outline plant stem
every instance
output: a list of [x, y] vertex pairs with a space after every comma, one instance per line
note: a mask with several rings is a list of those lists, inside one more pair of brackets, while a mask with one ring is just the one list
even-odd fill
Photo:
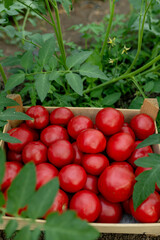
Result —
[[[22, 27], [22, 38], [25, 39], [25, 33], [24, 33], [27, 20], [28, 17], [30, 12], [30, 8], [27, 8], [27, 11], [25, 15]], [[22, 44], [24, 45], [24, 40], [22, 40]]]
[[3, 68], [1, 64], [0, 65], [0, 73], [1, 73], [4, 84], [5, 86], [7, 82], [7, 77], [6, 76]]
[[41, 48], [41, 46], [35, 43], [33, 43], [33, 42], [28, 40], [24, 38], [23, 40], [22, 38], [22, 40], [32, 44], [33, 45], [39, 48]]
[[146, 99], [146, 96], [141, 87], [135, 78], [136, 77], [132, 77], [131, 79], [140, 92], [144, 99], [145, 97]]
[[110, 13], [110, 17], [106, 33], [105, 39], [100, 53], [100, 57], [102, 58], [104, 54], [104, 51], [106, 46], [110, 31], [112, 24], [114, 12], [115, 4], [115, 0], [113, 0], [113, 3], [112, 0], [108, 0], [110, 1], [110, 8], [111, 12]]
[[16, 18], [16, 16], [14, 16], [12, 17], [15, 24], [17, 28], [18, 32], [20, 32], [20, 27]]

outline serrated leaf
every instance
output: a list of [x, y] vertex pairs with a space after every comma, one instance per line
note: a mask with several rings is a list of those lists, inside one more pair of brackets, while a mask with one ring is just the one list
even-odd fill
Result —
[[5, 0], [4, 3], [5, 8], [9, 8], [12, 4], [13, 6], [13, 0], [6, 0], [8, 1]]
[[147, 83], [144, 85], [144, 90], [145, 92], [149, 92], [153, 89], [154, 85], [154, 81], [151, 81]]
[[18, 106], [19, 104], [15, 101], [12, 99], [8, 98], [4, 96], [0, 96], [0, 103], [3, 107], [12, 106]]
[[56, 46], [54, 38], [52, 38], [48, 39], [43, 45], [41, 49], [40, 47], [39, 54], [39, 61], [42, 66], [44, 65], [48, 65], [47, 64], [49, 60], [53, 54], [55, 50], [55, 46]]
[[81, 78], [78, 74], [72, 73], [68, 73], [67, 75], [66, 73], [66, 78], [68, 83], [74, 91], [80, 95], [81, 97], [83, 94], [83, 82]]
[[20, 59], [19, 58], [10, 56], [10, 57], [5, 58], [2, 62], [2, 66], [6, 66], [4, 67], [9, 66], [13, 66], [21, 64], [20, 63]]
[[8, 109], [0, 113], [0, 120], [4, 121], [9, 120], [32, 120], [32, 118], [26, 114], [21, 112], [16, 112], [14, 108], [9, 108], [11, 109]]
[[108, 80], [108, 79], [104, 73], [100, 70], [98, 66], [89, 64], [90, 63], [84, 63], [81, 67], [79, 71], [79, 72], [81, 75], [93, 78], [98, 78], [106, 80]]
[[5, 171], [5, 165], [6, 157], [4, 152], [0, 146], [0, 185], [2, 183]]
[[45, 225], [46, 235], [46, 240], [54, 240], [52, 239], [61, 240], [63, 239], [68, 240], [82, 240], [86, 239], [89, 240], [98, 239], [99, 234], [97, 230], [90, 225], [85, 221], [83, 221], [79, 218], [77, 218], [77, 216], [75, 212], [71, 211], [67, 211], [60, 215], [58, 213], [50, 214], [47, 219], [47, 221]]
[[17, 213], [19, 209], [24, 207], [27, 205], [35, 190], [36, 180], [36, 176], [35, 167], [34, 163], [30, 162], [24, 166], [16, 177], [13, 181], [7, 193], [8, 195], [7, 208], [7, 212], [13, 214]]
[[0, 127], [4, 127], [7, 123], [7, 121], [0, 121]]
[[129, 109], [140, 109], [142, 104], [143, 104], [143, 102], [144, 98], [142, 97], [138, 97], [134, 98], [129, 106]]
[[47, 211], [51, 206], [53, 203], [53, 201], [58, 191], [59, 186], [58, 179], [59, 178], [54, 178], [54, 179], [50, 181], [46, 184], [44, 185], [36, 191], [30, 200], [29, 204], [28, 205], [27, 213], [29, 217], [34, 219], [39, 218], [44, 216]]
[[147, 138], [137, 145], [136, 149], [137, 149], [148, 146], [158, 144], [160, 144], [160, 134], [153, 134], [151, 135]]
[[5, 91], [8, 91], [12, 89], [20, 84], [24, 82], [25, 78], [25, 74], [23, 73], [19, 73], [17, 74], [11, 75], [8, 79], [8, 80], [5, 86]]
[[5, 203], [5, 199], [3, 194], [4, 193], [0, 192], [0, 207], [3, 207]]
[[137, 166], [140, 166], [146, 168], [150, 168], [155, 167], [160, 164], [160, 155], [155, 153], [149, 153], [147, 157], [143, 157], [138, 159], [134, 162]]
[[4, 142], [17, 143], [21, 143], [21, 141], [16, 138], [12, 137], [7, 133], [4, 133], [0, 132], [0, 140], [3, 140]]
[[21, 239], [26, 240], [30, 240], [31, 238], [30, 226], [28, 225], [24, 227], [19, 231], [17, 232], [15, 237], [14, 240], [23, 240]]
[[84, 52], [77, 53], [71, 56], [67, 57], [66, 61], [66, 65], [67, 63], [68, 68], [72, 68], [73, 66], [82, 64], [86, 59], [87, 61], [87, 58], [93, 53], [90, 51], [82, 51]]
[[6, 237], [9, 238], [12, 236], [12, 235], [16, 230], [18, 226], [18, 224], [16, 220], [10, 220], [6, 226], [5, 229]]
[[31, 240], [35, 240], [39, 239], [41, 232], [39, 228], [35, 228], [32, 232], [31, 230]]
[[39, 97], [42, 103], [43, 101], [47, 95], [50, 88], [49, 76], [46, 74], [38, 74], [40, 75], [36, 75], [35, 78], [36, 78], [35, 83], [35, 87], [37, 91]]
[[48, 66], [49, 64], [49, 66], [52, 70], [56, 68], [58, 63], [57, 60], [55, 56], [52, 56], [49, 60]]
[[102, 101], [102, 104], [106, 106], [110, 106], [117, 102], [120, 98], [121, 97], [121, 93], [119, 92], [111, 94], [110, 94], [105, 97]]
[[49, 80], [51, 81], [55, 80], [56, 81], [60, 76], [59, 72], [58, 71], [54, 71], [50, 73], [49, 76]]
[[21, 61], [21, 66], [24, 67], [24, 68], [26, 71], [32, 68], [33, 66], [33, 56], [32, 51], [29, 51], [25, 52], [26, 53], [22, 56]]
[[69, 14], [70, 8], [71, 4], [72, 6], [72, 1], [70, 0], [61, 0], [62, 5], [65, 10], [67, 13], [68, 14]]
[[29, 37], [32, 41], [33, 42], [41, 46], [45, 43], [44, 42], [41, 34], [37, 33], [35, 34], [29, 35]]
[[[16, 32], [15, 28], [11, 25], [8, 25], [2, 28], [9, 37], [12, 38], [15, 36]], [[7, 1], [8, 1], [9, 0], [7, 0]]]

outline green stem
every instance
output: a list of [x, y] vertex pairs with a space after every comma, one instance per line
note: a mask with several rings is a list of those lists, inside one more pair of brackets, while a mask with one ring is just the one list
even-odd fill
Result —
[[16, 18], [16, 16], [14, 16], [12, 17], [15, 24], [17, 28], [18, 32], [20, 32], [20, 27]]
[[[30, 8], [27, 8], [27, 11], [25, 15], [22, 27], [22, 38], [25, 39], [25, 28], [28, 17], [30, 12]], [[24, 40], [22, 40], [22, 44], [24, 45]]]
[[146, 99], [146, 96], [141, 87], [135, 78], [136, 77], [132, 77], [131, 79], [140, 92], [144, 99], [145, 97]]
[[112, 24], [114, 13], [115, 4], [115, 0], [113, 0], [113, 2], [110, 0], [109, 0], [110, 2], [110, 8], [111, 12], [110, 13], [110, 17], [106, 33], [105, 39], [100, 53], [101, 59], [103, 57], [105, 48], [107, 44], [107, 42], [109, 35]]
[[0, 65], [0, 73], [1, 73], [4, 84], [5, 86], [7, 82], [7, 77], [6, 76], [3, 68], [1, 64]]
[[22, 39], [22, 40], [32, 44], [33, 45], [39, 48], [41, 48], [41, 46], [35, 43], [33, 43], [33, 42], [26, 39]]

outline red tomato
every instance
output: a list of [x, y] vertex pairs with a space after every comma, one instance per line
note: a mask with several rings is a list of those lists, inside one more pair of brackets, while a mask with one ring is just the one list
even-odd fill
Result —
[[129, 133], [133, 138], [135, 141], [135, 135], [132, 129], [128, 126], [127, 126], [126, 122], [125, 125], [124, 123], [120, 131], [120, 132]]
[[130, 125], [133, 130], [135, 134], [138, 139], [143, 140], [150, 136], [150, 135], [154, 134], [155, 130], [155, 127], [153, 119], [148, 115], [146, 114], [139, 114], [135, 116], [131, 119]]
[[133, 207], [133, 201], [131, 198], [130, 202], [130, 206], [131, 212], [134, 218], [138, 221], [144, 223], [153, 223], [158, 221], [160, 216], [160, 195], [156, 192], [155, 192], [149, 196], [135, 211]]
[[76, 211], [78, 216], [82, 219], [84, 219], [88, 221], [88, 222], [92, 222], [96, 220], [98, 217], [100, 213], [101, 209], [101, 205], [99, 200], [97, 196], [92, 192], [88, 190], [82, 190], [78, 192], [77, 192], [72, 198], [70, 202], [70, 209], [72, 209]]
[[[148, 156], [148, 153], [153, 153], [151, 146], [146, 146], [148, 147], [142, 147], [144, 148], [137, 149], [134, 150], [128, 160], [129, 163], [135, 168], [137, 167], [134, 162], [139, 158], [146, 157]], [[135, 144], [135, 148], [137, 147], [136, 146], [142, 141], [136, 141]]]
[[149, 168], [137, 167], [135, 171], [135, 175], [136, 177], [143, 172], [147, 170], [151, 170], [153, 168]]
[[56, 125], [60, 125], [67, 126], [67, 125], [70, 120], [70, 119], [74, 117], [74, 115], [71, 110], [65, 107], [60, 107], [58, 108], [57, 108], [51, 112], [50, 117], [50, 123]]
[[50, 162], [54, 165], [59, 168], [61, 168], [66, 165], [72, 163], [72, 162], [74, 158], [74, 153], [72, 145], [69, 141], [65, 140], [58, 140], [49, 146], [48, 153], [48, 158]]
[[99, 190], [98, 192], [98, 177], [91, 175], [87, 175], [87, 179], [85, 184], [83, 188], [84, 189], [89, 190], [95, 193], [96, 194], [98, 194]]
[[67, 129], [69, 134], [72, 138], [77, 139], [78, 136], [81, 131], [89, 128], [93, 128], [93, 123], [90, 118], [89, 118], [85, 116], [79, 115], [80, 116], [76, 116], [71, 119], [68, 124]]
[[49, 123], [49, 114], [47, 110], [42, 106], [36, 105], [38, 106], [33, 106], [29, 108], [26, 112], [26, 114], [33, 118], [33, 120], [26, 120], [26, 123], [28, 127], [36, 129], [42, 129], [46, 127]]
[[69, 199], [67, 195], [63, 190], [59, 189], [57, 194], [54, 200], [52, 205], [43, 218], [46, 219], [49, 214], [54, 212], [57, 211], [60, 213], [63, 213], [66, 209], [67, 211], [69, 200]]
[[20, 153], [23, 149], [26, 144], [32, 141], [33, 141], [33, 136], [31, 132], [27, 129], [22, 128], [18, 127], [19, 128], [14, 129], [14, 131], [10, 133], [10, 136], [14, 137], [20, 140], [22, 142], [20, 143], [8, 143], [8, 148], [13, 151]]
[[125, 213], [130, 214], [131, 214], [130, 205], [130, 199], [125, 200], [127, 201], [122, 202], [123, 210], [124, 208]]
[[133, 191], [133, 187], [135, 183], [135, 177], [132, 171], [125, 167], [120, 165], [114, 165], [107, 167], [100, 176], [98, 182], [98, 186], [99, 190], [101, 193], [106, 199], [107, 200], [111, 202], [122, 202], [126, 200], [131, 196]]
[[116, 161], [123, 161], [127, 159], [130, 156], [134, 149], [134, 141], [131, 135], [127, 133], [118, 133], [110, 137], [109, 141], [108, 139], [107, 147], [106, 151], [109, 157]]
[[35, 141], [39, 140], [39, 133], [34, 129], [28, 127], [26, 123], [21, 123], [19, 127], [27, 129], [31, 131], [33, 135], [33, 140]]
[[83, 154], [79, 149], [77, 145], [77, 142], [73, 142], [75, 143], [72, 143], [72, 145], [74, 152], [74, 158], [73, 163], [81, 165], [82, 160], [83, 156]]
[[24, 148], [22, 152], [22, 159], [25, 164], [32, 161], [32, 163], [33, 161], [36, 165], [47, 161], [47, 148], [44, 144], [39, 141], [35, 141], [28, 143]]
[[119, 132], [122, 127], [124, 122], [124, 118], [123, 114], [119, 111], [113, 108], [109, 107], [108, 107], [101, 110], [97, 113], [95, 121], [98, 128], [100, 130], [106, 135], [112, 135], [118, 132]]
[[8, 150], [7, 153], [7, 161], [13, 161], [22, 162], [22, 154], [20, 153], [15, 152], [10, 150]]
[[113, 166], [111, 165], [120, 165], [120, 166], [128, 168], [130, 171], [134, 172], [133, 168], [129, 163], [125, 162], [113, 162], [109, 165]]
[[101, 211], [99, 217], [98, 216], [97, 222], [102, 223], [119, 223], [122, 217], [122, 208], [120, 203], [112, 203], [108, 201], [104, 198], [101, 196], [99, 196], [99, 198], [101, 205]]
[[85, 184], [87, 179], [87, 175], [84, 169], [80, 165], [74, 164], [70, 164], [66, 166], [65, 166], [61, 169], [59, 173], [59, 177], [60, 187], [67, 192], [73, 193], [78, 191], [82, 189], [83, 188]]
[[68, 140], [69, 138], [67, 132], [68, 131], [64, 128], [60, 126], [56, 125], [53, 125], [49, 126], [42, 131], [40, 137], [41, 141], [47, 146], [49, 147], [49, 146], [57, 140], [63, 140], [61, 139]]
[[105, 155], [101, 154], [86, 154], [83, 156], [82, 163], [82, 164], [87, 173], [94, 175], [100, 175], [107, 166], [109, 166], [109, 161], [107, 157]]
[[98, 130], [94, 129], [86, 129], [79, 134], [77, 138], [77, 144], [80, 151], [87, 153], [99, 153], [104, 151], [106, 146], [106, 140], [103, 134], [103, 133]]
[[5, 165], [6, 169], [5, 170], [5, 174], [2, 182], [1, 189], [3, 191], [9, 188], [12, 182], [17, 175], [21, 169], [22, 168], [22, 164], [18, 162], [6, 162]]
[[42, 186], [51, 180], [55, 177], [58, 176], [58, 172], [59, 173], [56, 167], [55, 168], [52, 164], [48, 163], [43, 163], [36, 165], [36, 190], [37, 190]]

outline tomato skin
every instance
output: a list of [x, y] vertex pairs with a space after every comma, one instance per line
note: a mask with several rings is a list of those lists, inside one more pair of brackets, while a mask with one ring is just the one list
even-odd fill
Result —
[[57, 108], [51, 112], [50, 117], [50, 123], [54, 125], [60, 125], [67, 126], [67, 125], [70, 120], [70, 119], [74, 117], [74, 115], [71, 110], [65, 107], [60, 107], [58, 108]]
[[131, 135], [127, 133], [118, 133], [110, 137], [110, 139], [108, 141], [106, 151], [109, 157], [116, 161], [124, 161], [130, 156], [134, 149], [134, 141]]
[[99, 199], [101, 204], [101, 211], [99, 217], [98, 216], [97, 222], [102, 223], [119, 223], [122, 217], [122, 208], [120, 203], [112, 203], [106, 200], [104, 197], [100, 196], [99, 195]]
[[23, 154], [19, 153], [9, 150], [8, 152], [7, 150], [7, 161], [11, 161], [22, 162], [22, 155]]
[[77, 139], [78, 136], [80, 132], [84, 130], [89, 128], [93, 128], [93, 123], [90, 118], [87, 117], [82, 115], [80, 115], [73, 117], [69, 122], [67, 128], [68, 133], [72, 138]]
[[77, 138], [77, 143], [79, 150], [85, 153], [99, 153], [104, 151], [106, 146], [106, 139], [103, 134], [103, 133], [98, 130], [94, 129], [86, 129], [79, 134]]
[[49, 113], [43, 106], [37, 105], [35, 106], [33, 106], [29, 108], [26, 112], [26, 114], [33, 118], [33, 120], [26, 120], [26, 123], [28, 127], [36, 129], [42, 129], [46, 127], [49, 123]]
[[60, 126], [56, 125], [51, 125], [42, 130], [40, 137], [40, 140], [48, 147], [57, 140], [63, 140], [61, 139], [68, 140], [69, 138], [69, 137], [67, 133], [67, 130], [64, 128]]
[[62, 213], [66, 210], [68, 209], [69, 199], [67, 195], [63, 190], [59, 189], [57, 194], [54, 200], [52, 205], [46, 213], [43, 218], [46, 219], [49, 214], [54, 212], [57, 211], [61, 214]]
[[105, 155], [101, 154], [84, 154], [82, 161], [82, 164], [87, 173], [94, 175], [100, 175], [107, 166], [109, 166], [109, 161], [107, 157]]
[[76, 192], [80, 190], [84, 187], [85, 184], [87, 179], [87, 175], [85, 171], [82, 166], [75, 164], [70, 164], [66, 166], [65, 166], [60, 170], [59, 174], [59, 178], [60, 186], [64, 191], [72, 193]]
[[6, 162], [5, 165], [6, 168], [4, 177], [2, 182], [1, 189], [3, 191], [9, 188], [12, 182], [17, 175], [21, 169], [22, 168], [22, 164], [18, 162]]
[[135, 171], [135, 175], [136, 177], [143, 172], [147, 170], [151, 170], [153, 168], [149, 168], [137, 167]]
[[123, 166], [117, 165], [114, 165], [107, 167], [102, 173], [99, 178], [98, 183], [98, 187], [100, 192], [106, 200], [110, 201], [111, 202], [122, 202], [126, 200], [131, 196], [133, 191], [133, 187], [135, 183], [135, 177], [132, 171], [131, 171], [127, 168]]
[[76, 211], [78, 216], [82, 219], [84, 219], [88, 221], [88, 222], [92, 222], [96, 220], [100, 214], [101, 208], [100, 202], [97, 196], [93, 192], [86, 190], [82, 190], [78, 192], [77, 192], [72, 198], [70, 202], [70, 209], [74, 210]]
[[130, 203], [130, 199], [126, 199], [128, 200], [122, 202], [123, 210], [124, 208], [125, 213], [130, 214], [131, 214]]
[[121, 128], [120, 132], [129, 133], [133, 138], [135, 141], [135, 135], [132, 129], [128, 126], [126, 125], [128, 124], [123, 124], [122, 128]]
[[99, 192], [98, 187], [98, 177], [91, 175], [89, 175], [88, 173], [86, 182], [83, 188], [84, 189], [89, 190], [96, 194], [100, 193]]
[[47, 161], [47, 148], [44, 144], [39, 141], [35, 141], [28, 143], [24, 148], [22, 152], [22, 159], [25, 164], [32, 161], [36, 165]]
[[160, 195], [155, 191], [154, 193], [149, 195], [149, 196], [135, 211], [133, 207], [133, 201], [131, 198], [130, 202], [130, 206], [131, 212], [134, 218], [138, 221], [144, 223], [153, 223], [158, 221], [160, 216]]
[[72, 145], [68, 140], [57, 140], [49, 146], [48, 151], [48, 158], [51, 163], [55, 166], [59, 168], [61, 168], [68, 164], [72, 163], [72, 162], [74, 158], [74, 153]]
[[123, 114], [119, 111], [113, 108], [109, 107], [108, 107], [101, 110], [97, 113], [95, 121], [96, 125], [100, 131], [101, 130], [104, 134], [105, 135], [112, 135], [120, 131], [122, 127], [124, 122], [124, 118]]
[[134, 172], [133, 168], [129, 163], [125, 162], [113, 162], [109, 165], [113, 166], [111, 165], [120, 165], [120, 166], [128, 168], [130, 171]]
[[77, 142], [73, 142], [72, 145], [74, 152], [74, 158], [73, 163], [81, 165], [83, 156], [83, 154], [79, 149], [77, 145]]
[[21, 123], [19, 127], [27, 129], [31, 131], [33, 135], [33, 140], [35, 141], [39, 140], [39, 135], [38, 131], [34, 130], [36, 129], [29, 128], [25, 122], [23, 123]]
[[19, 128], [13, 129], [15, 130], [10, 133], [10, 136], [14, 137], [20, 140], [22, 142], [20, 143], [8, 143], [8, 147], [9, 149], [18, 153], [22, 152], [23, 149], [26, 144], [32, 141], [33, 141], [33, 134], [27, 129], [22, 128], [18, 127]]
[[43, 163], [36, 165], [36, 190], [37, 190], [42, 186], [48, 182], [53, 179], [53, 178], [58, 176], [59, 172], [56, 167], [55, 168], [52, 164], [48, 163]]
[[143, 140], [150, 136], [151, 135], [155, 133], [155, 127], [153, 119], [148, 115], [146, 114], [140, 113], [142, 114], [139, 114], [135, 116], [131, 119], [130, 125], [133, 130], [135, 134], [138, 139]]

